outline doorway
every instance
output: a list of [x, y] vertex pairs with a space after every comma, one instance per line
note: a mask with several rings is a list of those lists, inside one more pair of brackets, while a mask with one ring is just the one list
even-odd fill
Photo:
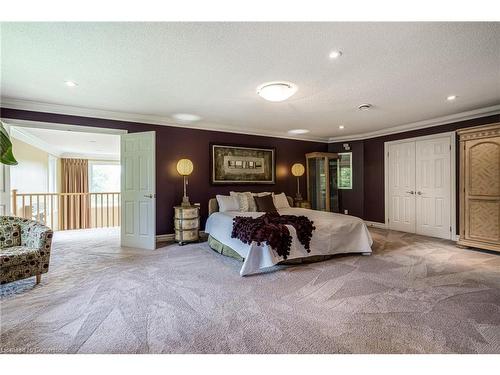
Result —
[[155, 138], [153, 132], [127, 134], [127, 130], [108, 129], [7, 119], [6, 124], [11, 137], [19, 164], [11, 167], [2, 165], [0, 184], [2, 193], [0, 208], [1, 214], [11, 214], [39, 221], [56, 231], [84, 229], [90, 231], [102, 228], [115, 229], [121, 232], [121, 245], [141, 248], [154, 249], [156, 232], [155, 213]]
[[456, 193], [455, 146], [455, 132], [451, 132], [428, 136], [385, 142], [385, 211], [386, 225], [389, 229], [446, 239], [454, 239], [456, 230], [456, 210], [455, 197]]

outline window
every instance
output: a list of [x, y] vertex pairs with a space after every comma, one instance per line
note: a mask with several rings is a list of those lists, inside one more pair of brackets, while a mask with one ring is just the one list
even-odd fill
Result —
[[89, 164], [89, 188], [91, 193], [108, 192], [120, 192], [121, 167], [118, 162], [103, 162], [91, 161]]
[[337, 166], [338, 170], [338, 189], [352, 189], [352, 153], [351, 152], [347, 153], [338, 153], [339, 158]]

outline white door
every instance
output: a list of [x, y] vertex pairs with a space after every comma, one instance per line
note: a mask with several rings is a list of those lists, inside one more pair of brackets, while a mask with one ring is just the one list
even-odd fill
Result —
[[440, 138], [416, 141], [416, 183], [415, 187], [416, 195], [416, 233], [424, 235], [449, 239], [451, 238], [451, 174], [450, 161], [451, 157], [450, 153], [451, 149], [449, 136]]
[[395, 230], [415, 233], [415, 227], [416, 223], [415, 216], [415, 142], [400, 143], [390, 144], [389, 149], [388, 162], [389, 184], [388, 189], [389, 193], [388, 197], [389, 211], [389, 228]]
[[155, 163], [155, 132], [148, 132], [125, 134], [121, 136], [121, 245], [131, 247], [147, 249], [155, 249], [156, 224]]
[[[0, 215], [11, 215], [10, 192], [11, 194], [10, 185], [10, 166], [5, 165], [0, 162]], [[7, 133], [9, 133], [9, 129], [8, 125], [4, 124], [4, 128], [6, 129]], [[15, 149], [14, 152], [15, 157]]]

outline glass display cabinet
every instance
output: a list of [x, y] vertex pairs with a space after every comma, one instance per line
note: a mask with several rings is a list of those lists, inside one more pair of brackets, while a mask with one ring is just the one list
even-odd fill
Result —
[[308, 199], [312, 209], [324, 211], [339, 212], [338, 185], [338, 153], [329, 153], [315, 152], [306, 154], [307, 186]]

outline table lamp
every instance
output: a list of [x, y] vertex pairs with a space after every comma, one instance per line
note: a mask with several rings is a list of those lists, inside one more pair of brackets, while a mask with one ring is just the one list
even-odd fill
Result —
[[300, 193], [300, 176], [304, 175], [305, 170], [304, 166], [300, 163], [294, 163], [291, 169], [292, 174], [296, 177], [297, 177], [297, 188], [296, 201], [301, 201], [302, 197]]
[[190, 201], [189, 203], [189, 198], [186, 193], [186, 187], [188, 183], [187, 178], [193, 171], [193, 164], [191, 160], [187, 159], [181, 159], [177, 162], [177, 166], [176, 168], [179, 174], [183, 176], [184, 192], [182, 201], [181, 206], [183, 207], [187, 207], [191, 206]]

